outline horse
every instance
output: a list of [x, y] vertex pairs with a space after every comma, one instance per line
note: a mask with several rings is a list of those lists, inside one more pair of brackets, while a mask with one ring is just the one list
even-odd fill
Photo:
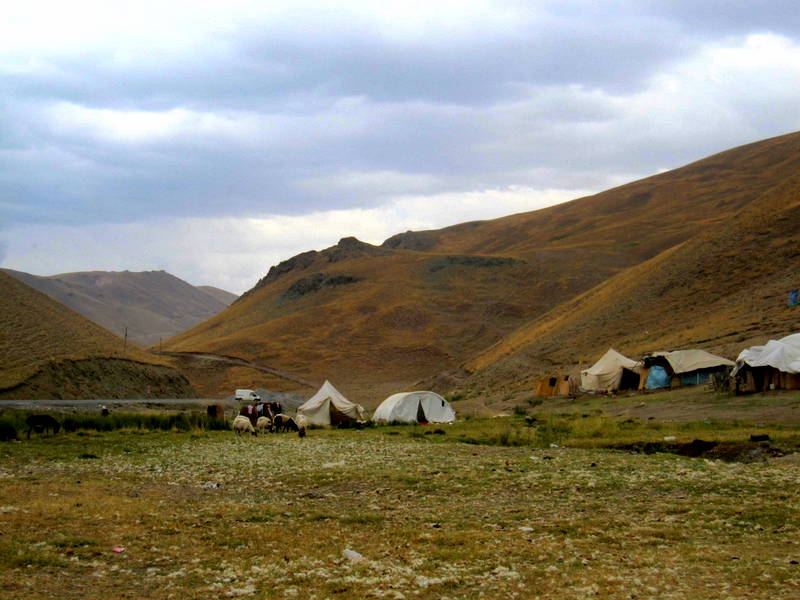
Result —
[[28, 426], [27, 439], [30, 439], [31, 432], [35, 430], [37, 433], [41, 434], [45, 432], [50, 432], [54, 435], [60, 431], [61, 427], [60, 423], [54, 418], [47, 414], [35, 414], [27, 416], [26, 423]]

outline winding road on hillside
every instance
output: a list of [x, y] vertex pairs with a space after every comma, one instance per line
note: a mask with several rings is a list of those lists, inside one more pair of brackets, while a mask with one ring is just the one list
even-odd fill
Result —
[[296, 383], [316, 389], [319, 385], [275, 368], [259, 364], [237, 357], [201, 352], [188, 352], [163, 351], [154, 353], [177, 358], [187, 358], [212, 361], [255, 369]]

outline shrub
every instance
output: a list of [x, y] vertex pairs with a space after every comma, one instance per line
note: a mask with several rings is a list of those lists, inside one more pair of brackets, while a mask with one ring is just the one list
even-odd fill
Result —
[[4, 419], [0, 421], [0, 441], [8, 441], [17, 439], [17, 430], [13, 424], [9, 421]]
[[571, 426], [565, 421], [556, 419], [551, 417], [540, 424], [536, 430], [536, 444], [543, 447], [547, 447], [555, 443], [560, 444], [571, 432]]

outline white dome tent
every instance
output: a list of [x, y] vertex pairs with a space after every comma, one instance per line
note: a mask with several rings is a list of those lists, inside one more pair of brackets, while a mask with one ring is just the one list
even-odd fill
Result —
[[372, 418], [373, 421], [390, 423], [394, 422], [413, 423], [425, 422], [436, 423], [453, 423], [456, 418], [455, 412], [447, 401], [438, 394], [428, 391], [415, 391], [398, 393], [386, 398], [376, 410]]

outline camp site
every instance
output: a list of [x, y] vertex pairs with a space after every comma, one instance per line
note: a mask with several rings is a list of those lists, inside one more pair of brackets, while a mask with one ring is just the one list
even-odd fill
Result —
[[[753, 30], [722, 28], [726, 46], [708, 49], [694, 33], [707, 22], [730, 23], [692, 7], [690, 35], [674, 46], [715, 63], [682, 65], [662, 46], [642, 52], [669, 70], [632, 77], [621, 69], [651, 40], [642, 23], [662, 24], [670, 10], [614, 25], [628, 41], [604, 67], [593, 50], [573, 46], [586, 29], [570, 28], [565, 47], [545, 49], [516, 35], [502, 43], [514, 56], [493, 67], [491, 45], [501, 29], [521, 27], [515, 2], [494, 11], [459, 3], [448, 21], [447, 55], [464, 62], [452, 70], [435, 53], [411, 51], [437, 21], [392, 10], [383, 24], [353, 18], [338, 5], [304, 21], [302, 41], [283, 38], [294, 4], [261, 41], [256, 11], [236, 18], [165, 10], [151, 20], [170, 40], [149, 39], [139, 53], [129, 37], [100, 32], [119, 48], [26, 58], [27, 33], [10, 40], [9, 93], [25, 89], [38, 122], [17, 121], [24, 111], [14, 106], [1, 211], [21, 223], [0, 241], [0, 530], [0, 598], [325, 600], [344, 599], [432, 600], [547, 599], [795, 600], [800, 597], [800, 284], [800, 133], [769, 132], [760, 142], [742, 139], [755, 129], [738, 117], [761, 96], [797, 78], [797, 53], [786, 33], [797, 19], [781, 18], [782, 34], [764, 28], [773, 12], [753, 4]], [[305, 63], [313, 43], [328, 43], [335, 22], [359, 33], [349, 48], [369, 52], [369, 61], [326, 45], [322, 64]], [[618, 73], [612, 87], [572, 81], [569, 68], [538, 69], [542, 56], [575, 60], [597, 77]], [[759, 124], [796, 118], [797, 85], [758, 111]], [[684, 96], [683, 76], [716, 96], [670, 121], [662, 116]], [[366, 69], [388, 90], [424, 78], [425, 83], [397, 100], [338, 71]], [[224, 43], [175, 33], [161, 18], [174, 13], [183, 22], [226, 33]], [[84, 57], [103, 78], [93, 105], [82, 106], [84, 73], [69, 70]], [[195, 46], [210, 54], [174, 70], [169, 49]], [[191, 85], [204, 99], [180, 98], [177, 87], [207, 65], [216, 69]], [[38, 79], [52, 76], [71, 97], [51, 100]], [[559, 6], [531, 41], [576, 11]], [[159, 74], [119, 72], [147, 56]], [[287, 105], [273, 97], [275, 80], [292, 82]], [[519, 76], [531, 70], [558, 80], [544, 88]], [[250, 32], [240, 48], [226, 36], [239, 23]], [[392, 24], [393, 51], [371, 48]], [[625, 133], [612, 126], [627, 105], [634, 107]], [[458, 123], [467, 130], [449, 150], [441, 144]], [[332, 80], [310, 81], [291, 72], [297, 61], [309, 77], [334, 72]], [[79, 42], [94, 27], [61, 27]], [[458, 46], [474, 29], [480, 53]], [[516, 144], [501, 151], [490, 136], [498, 132]], [[238, 67], [214, 57], [246, 51]], [[734, 108], [718, 101], [735, 90], [744, 95]], [[398, 57], [420, 56], [419, 68], [405, 70]], [[705, 135], [722, 122], [735, 138]], [[573, 124], [550, 116], [561, 111], [580, 115]], [[30, 178], [32, 160], [44, 160], [47, 168]], [[82, 12], [69, 4], [52, 22]], [[144, 104], [119, 96], [128, 85]], [[610, 170], [631, 142], [636, 151]], [[165, 270], [175, 264], [193, 283]], [[588, 37], [608, 45], [605, 29]], [[311, 147], [341, 144], [315, 156]], [[198, 211], [183, 221], [176, 207]], [[110, 9], [116, 23], [132, 16]], [[335, 208], [352, 197], [352, 211]], [[382, 163], [395, 150], [401, 161]]]
[[[529, 401], [498, 415], [459, 414], [459, 399], [421, 390], [392, 393], [368, 411], [327, 380], [305, 398], [261, 390], [237, 393], [205, 408], [200, 403], [139, 407], [110, 403], [110, 413], [101, 417], [95, 409], [51, 411], [61, 426], [57, 432], [34, 426], [29, 439], [20, 423], [25, 411], [3, 410], [3, 432], [18, 422], [19, 440], [1, 444], [3, 485], [0, 489], [2, 583], [14, 596], [85, 597], [202, 597], [408, 597], [431, 598], [530, 597], [531, 590], [548, 598], [713, 597], [792, 598], [798, 591], [798, 520], [793, 489], [799, 482], [800, 408], [798, 334], [741, 350], [735, 361], [696, 350], [655, 352], [633, 359], [612, 348], [574, 375], [531, 376]], [[309, 426], [302, 439], [295, 431], [261, 430], [240, 437], [229, 428], [236, 413], [257, 420], [280, 411]], [[731, 381], [723, 389], [712, 389], [720, 371]]]

